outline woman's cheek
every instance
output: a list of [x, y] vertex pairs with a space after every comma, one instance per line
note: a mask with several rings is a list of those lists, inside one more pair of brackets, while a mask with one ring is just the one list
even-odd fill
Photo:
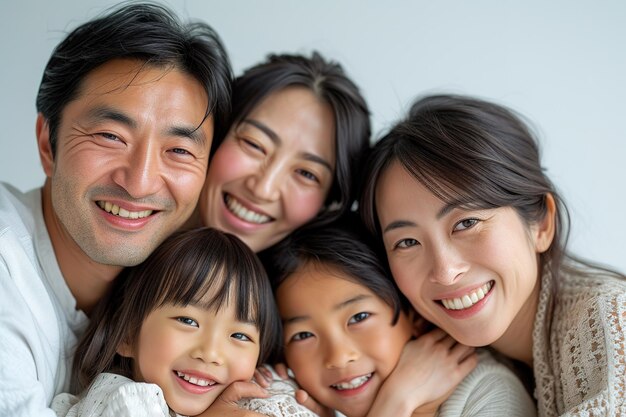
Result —
[[325, 197], [319, 190], [317, 190], [310, 192], [297, 192], [291, 193], [287, 202], [287, 217], [291, 223], [295, 225], [296, 228], [314, 219], [321, 210]]

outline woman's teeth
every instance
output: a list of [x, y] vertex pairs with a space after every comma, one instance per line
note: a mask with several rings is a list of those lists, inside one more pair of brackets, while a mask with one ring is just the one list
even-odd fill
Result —
[[267, 216], [250, 210], [246, 208], [242, 205], [234, 198], [229, 195], [225, 195], [225, 202], [229, 210], [236, 216], [243, 220], [253, 223], [261, 224], [266, 223], [272, 219]]
[[493, 281], [489, 281], [489, 282], [469, 293], [464, 295], [459, 298], [446, 299], [442, 299], [441, 302], [446, 309], [455, 310], [459, 310], [466, 309], [472, 306], [485, 297], [485, 296], [490, 290], [493, 284]]

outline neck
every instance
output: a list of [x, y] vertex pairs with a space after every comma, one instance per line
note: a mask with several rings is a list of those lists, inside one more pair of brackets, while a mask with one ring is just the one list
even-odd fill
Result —
[[532, 291], [524, 306], [517, 315], [505, 333], [495, 342], [491, 346], [499, 352], [510, 358], [520, 361], [532, 368], [533, 364], [533, 329], [538, 306], [539, 295], [541, 286], [541, 280], [539, 276]]
[[78, 246], [60, 222], [53, 209], [51, 199], [50, 180], [47, 179], [42, 192], [42, 200], [44, 220], [60, 270], [71, 292], [76, 300], [77, 308], [84, 311], [88, 314], [107, 291], [113, 281], [122, 269], [121, 267], [96, 263]]
[[202, 216], [201, 216], [199, 208], [200, 204], [197, 204], [195, 209], [192, 213], [188, 220], [184, 223], [181, 229], [186, 230], [201, 227], [203, 226]]

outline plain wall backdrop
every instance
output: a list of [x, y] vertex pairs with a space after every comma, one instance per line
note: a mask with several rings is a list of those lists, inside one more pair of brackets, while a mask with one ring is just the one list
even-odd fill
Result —
[[[572, 221], [570, 248], [578, 255], [626, 270], [626, 251], [622, 239], [626, 234], [624, 168], [626, 130], [625, 117], [626, 79], [626, 1], [528, 0], [518, 2], [495, 0], [456, 1], [392, 0], [387, 2], [358, 0], [274, 1], [172, 0], [163, 2], [183, 17], [206, 20], [218, 31], [229, 51], [235, 74], [263, 59], [270, 52], [309, 52], [315, 50], [340, 62], [362, 89], [371, 109], [375, 141], [407, 108], [414, 98], [425, 93], [444, 92], [471, 94], [509, 106], [530, 118], [542, 144], [544, 166], [570, 206]], [[27, 0], [23, 2], [0, 0], [0, 47], [2, 63], [0, 71], [0, 179], [24, 190], [42, 185], [44, 178], [38, 158], [35, 136], [35, 98], [44, 67], [54, 46], [73, 28], [117, 2], [102, 0]]]

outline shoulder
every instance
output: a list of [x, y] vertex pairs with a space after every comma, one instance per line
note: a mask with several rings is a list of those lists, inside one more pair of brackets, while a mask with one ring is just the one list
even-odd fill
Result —
[[617, 324], [616, 319], [623, 317], [626, 306], [626, 280], [608, 272], [593, 269], [564, 273], [559, 283], [559, 291], [554, 299], [555, 305], [552, 327], [553, 331], [564, 332], [576, 332], [583, 329], [611, 326]]
[[4, 183], [0, 183], [0, 235], [5, 228], [19, 229], [21, 234], [25, 231], [30, 231], [34, 225], [34, 213], [38, 210], [41, 200], [39, 188], [26, 193], [20, 191], [8, 184]]
[[476, 368], [464, 379], [441, 407], [440, 417], [459, 415], [470, 416], [536, 416], [536, 408], [533, 401], [520, 380], [510, 368], [499, 361], [487, 350], [478, 350], [479, 362]]
[[541, 351], [545, 351], [545, 362], [538, 362], [536, 357], [535, 373], [543, 383], [538, 383], [538, 393], [556, 402], [557, 409], [566, 410], [582, 405], [586, 410], [595, 399], [604, 404], [624, 404], [624, 380], [626, 380], [626, 356], [624, 352], [626, 321], [626, 280], [600, 270], [590, 270], [562, 276], [560, 291], [555, 298], [555, 307], [549, 334]]
[[119, 416], [147, 417], [152, 416], [169, 416], [169, 410], [163, 396], [162, 390], [155, 384], [139, 383], [119, 375], [108, 373], [103, 373], [96, 378], [84, 396], [74, 407], [79, 411], [78, 415], [90, 415], [106, 417]]

